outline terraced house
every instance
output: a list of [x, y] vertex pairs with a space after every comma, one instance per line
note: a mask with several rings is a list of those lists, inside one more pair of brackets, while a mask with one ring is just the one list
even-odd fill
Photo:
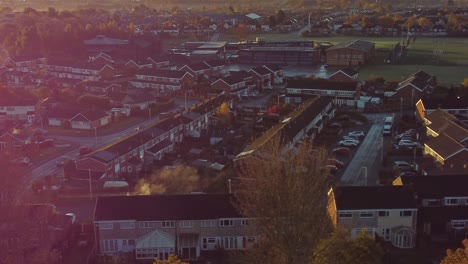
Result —
[[328, 210], [332, 220], [335, 225], [348, 229], [353, 237], [364, 229], [372, 236], [379, 236], [383, 239], [391, 242], [393, 246], [400, 248], [412, 248], [416, 246], [417, 217], [418, 209], [412, 193], [408, 188], [401, 186], [340, 186], [329, 191], [329, 199]]
[[133, 80], [129, 81], [130, 85], [136, 88], [150, 88], [154, 89], [159, 92], [157, 93], [164, 94], [167, 92], [175, 92], [184, 88], [191, 88], [195, 81], [195, 76], [188, 72], [184, 71], [171, 70], [159, 69], [151, 69], [143, 68], [138, 72]]
[[454, 116], [440, 108], [428, 113], [427, 112], [421, 99], [416, 105], [418, 116], [425, 126], [428, 138], [424, 144], [424, 157], [418, 166], [424, 175], [439, 175], [452, 174], [465, 175], [468, 168], [468, 131], [460, 121]]
[[253, 229], [254, 223], [251, 219], [246, 218], [239, 214], [232, 204], [232, 197], [227, 194], [191, 194], [187, 195], [126, 196], [102, 197], [97, 198], [94, 215], [95, 233], [99, 255], [114, 255], [123, 252], [135, 252], [135, 259], [142, 260], [167, 259], [170, 253], [178, 254], [184, 260], [194, 260], [218, 250], [243, 250], [252, 247], [255, 243], [257, 238]]

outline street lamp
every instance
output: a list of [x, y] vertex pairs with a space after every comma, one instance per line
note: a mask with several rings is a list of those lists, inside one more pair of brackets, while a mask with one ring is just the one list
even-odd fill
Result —
[[361, 169], [361, 170], [364, 169], [364, 186], [367, 186], [367, 167], [366, 166], [362, 166]]
[[97, 146], [97, 127], [96, 126], [94, 127], [95, 133], [95, 143]]

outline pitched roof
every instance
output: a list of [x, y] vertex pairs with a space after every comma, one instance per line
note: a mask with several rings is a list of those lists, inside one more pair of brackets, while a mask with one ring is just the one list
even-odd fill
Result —
[[375, 47], [375, 43], [367, 41], [359, 40], [354, 40], [350, 41], [344, 42], [339, 43], [334, 46], [331, 47], [326, 50], [327, 51], [333, 50], [346, 48], [359, 50], [364, 51], [368, 51]]
[[222, 60], [221, 59], [217, 60], [211, 60], [204, 62], [211, 67], [211, 68], [216, 67], [224, 66], [225, 64], [226, 63]]
[[256, 67], [250, 70], [249, 72], [253, 72], [252, 71], [256, 73], [261, 76], [264, 75], [271, 74], [271, 71], [266, 68], [262, 66], [260, 67]]
[[100, 110], [86, 110], [76, 115], [75, 117], [71, 118], [71, 121], [93, 121], [98, 120], [107, 116], [109, 115], [105, 112]]
[[110, 38], [103, 35], [99, 35], [95, 37], [96, 38], [85, 40], [83, 41], [85, 45], [126, 45], [129, 43], [128, 40], [124, 40], [120, 39]]
[[455, 140], [444, 133], [440, 134], [439, 135], [439, 136], [431, 138], [425, 142], [425, 145], [430, 148], [434, 151], [444, 159], [448, 159], [449, 158], [454, 154], [464, 149], [464, 145], [463, 145]]
[[431, 85], [433, 81], [433, 77], [429, 74], [421, 70], [417, 72], [398, 84], [398, 88], [396, 89], [400, 89], [408, 84], [411, 84], [421, 91], [425, 89], [426, 86]]
[[377, 209], [410, 209], [417, 208], [415, 200], [410, 189], [403, 186], [342, 186], [334, 188], [334, 192], [337, 210], [354, 210]]
[[336, 90], [353, 91], [357, 90], [358, 82], [344, 82], [332, 81], [324, 79], [309, 79], [304, 78], [300, 79], [292, 79], [287, 82], [286, 88], [306, 89], [325, 90]]
[[232, 85], [240, 83], [245, 81], [245, 79], [243, 77], [235, 75], [229, 75], [231, 76], [224, 77], [214, 82], [221, 81], [222, 81], [228, 84], [228, 85]]
[[187, 67], [193, 71], [198, 71], [207, 70], [211, 68], [209, 65], [204, 62], [200, 62], [198, 63], [194, 63], [187, 65], [186, 65], [183, 67]]
[[159, 221], [166, 220], [194, 220], [241, 217], [241, 216], [231, 203], [231, 197], [226, 194], [188, 194], [186, 195], [169, 195], [139, 196], [116, 196], [98, 197], [96, 204], [94, 216], [94, 221], [117, 220]]
[[400, 176], [401, 181], [403, 185], [411, 188], [415, 195], [419, 199], [429, 199], [434, 198], [434, 199], [447, 197], [468, 196], [468, 188], [465, 187], [468, 186], [468, 177], [465, 175], [446, 175], [444, 176]]
[[439, 108], [432, 112], [426, 115], [426, 120], [430, 122], [427, 127], [439, 134], [444, 133], [458, 142], [462, 142], [468, 139], [468, 130], [461, 126], [456, 123], [455, 122], [457, 118], [445, 111]]
[[283, 69], [279, 66], [277, 65], [270, 64], [262, 66], [264, 67], [271, 71], [272, 72], [276, 72], [281, 70]]
[[124, 98], [128, 96], [128, 93], [120, 92], [108, 92], [107, 95], [108, 98], [113, 101], [117, 101], [119, 102], [123, 100]]
[[[138, 75], [153, 76], [160, 77], [164, 77], [171, 78], [180, 79], [188, 72], [183, 71], [173, 70], [157, 69], [147, 68], [143, 68], [136, 74]], [[188, 74], [192, 75], [189, 73], [188, 73]]]
[[46, 113], [46, 117], [49, 118], [54, 118], [69, 119], [75, 116], [80, 113], [84, 109], [74, 108], [55, 108], [48, 110]]

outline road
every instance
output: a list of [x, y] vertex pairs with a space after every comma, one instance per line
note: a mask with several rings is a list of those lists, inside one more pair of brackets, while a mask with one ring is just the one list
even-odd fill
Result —
[[[159, 116], [154, 116], [153, 118], [145, 120], [143, 122], [112, 134], [94, 137], [95, 136], [87, 137], [80, 137], [56, 135], [51, 135], [54, 137], [62, 141], [72, 142], [82, 147], [89, 147], [95, 150], [103, 147], [123, 138], [136, 133], [139, 126], [143, 126], [146, 127], [156, 123], [159, 121]], [[56, 167], [56, 163], [60, 161], [65, 157], [74, 159], [79, 157], [79, 149], [74, 149], [52, 159], [36, 165], [28, 175], [25, 180], [29, 182], [34, 179], [59, 172], [61, 168]], [[191, 107], [200, 101], [195, 99], [176, 98], [175, 102], [176, 106], [172, 110], [177, 109], [182, 106]]]
[[383, 126], [383, 118], [389, 114], [374, 114], [370, 115], [367, 115], [369, 121], [373, 123], [352, 159], [340, 179], [340, 185], [375, 185], [379, 184], [379, 178], [378, 174], [382, 159], [388, 139], [386, 139], [382, 136]]

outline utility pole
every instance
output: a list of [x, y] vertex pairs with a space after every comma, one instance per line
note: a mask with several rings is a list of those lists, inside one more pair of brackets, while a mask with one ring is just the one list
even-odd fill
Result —
[[89, 168], [88, 171], [89, 177], [89, 181], [90, 197], [91, 201], [93, 197], [92, 192], [92, 185], [91, 176], [91, 172]]

